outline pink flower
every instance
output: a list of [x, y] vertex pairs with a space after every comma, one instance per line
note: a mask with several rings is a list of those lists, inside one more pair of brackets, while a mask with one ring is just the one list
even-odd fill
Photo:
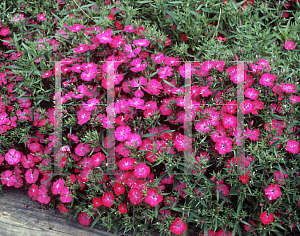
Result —
[[143, 200], [143, 195], [142, 191], [138, 188], [133, 187], [133, 189], [132, 187], [128, 193], [128, 197], [130, 200], [130, 202], [136, 205], [142, 202]]
[[145, 70], [146, 66], [147, 68], [147, 63], [143, 63], [143, 65], [141, 59], [137, 58], [138, 59], [134, 59], [131, 63], [132, 66], [136, 66], [131, 68], [132, 71], [137, 73], [141, 71]]
[[75, 24], [71, 27], [69, 27], [69, 30], [75, 32], [77, 32], [86, 27], [84, 26], [79, 25], [81, 24]]
[[42, 21], [46, 20], [45, 15], [43, 12], [42, 14], [38, 15], [37, 14], [37, 19], [41, 21]]
[[296, 93], [295, 84], [291, 84], [287, 83], [288, 84], [281, 83], [280, 86], [281, 86], [281, 90], [287, 93]]
[[287, 143], [286, 150], [291, 153], [296, 154], [300, 151], [300, 149], [299, 142], [295, 140], [288, 140]]
[[192, 147], [192, 139], [189, 137], [179, 134], [173, 143], [173, 144], [177, 149], [179, 151], [190, 150]]
[[278, 76], [271, 74], [266, 73], [262, 74], [262, 75], [259, 81], [260, 84], [270, 87], [272, 87], [275, 85], [271, 82], [275, 82], [277, 77]]
[[281, 192], [280, 188], [278, 184], [272, 184], [272, 183], [268, 186], [269, 187], [265, 189], [265, 194], [267, 195], [269, 200], [274, 200], [281, 196]]
[[153, 207], [157, 206], [161, 201], [162, 203], [163, 197], [162, 195], [157, 193], [159, 191], [156, 189], [148, 189], [147, 192], [147, 194], [145, 198], [145, 202], [149, 205]]
[[139, 134], [133, 133], [135, 134], [130, 134], [129, 139], [128, 137], [128, 141], [125, 141], [125, 145], [129, 145], [131, 148], [135, 148], [139, 147], [142, 143], [142, 142], [141, 138]]
[[6, 154], [5, 156], [5, 160], [9, 163], [7, 164], [13, 165], [18, 164], [20, 162], [21, 158], [21, 153], [18, 151], [14, 149], [10, 149]]
[[187, 227], [186, 223], [181, 219], [178, 217], [177, 217], [170, 227], [171, 232], [177, 235], [181, 235], [182, 234], [186, 231]]
[[221, 61], [218, 61], [216, 65], [216, 69], [221, 72], [222, 72], [225, 66], [225, 62], [223, 60], [219, 60]]
[[299, 102], [300, 104], [300, 97], [295, 95], [291, 95], [290, 98], [290, 103], [292, 104], [296, 104], [294, 103]]
[[294, 48], [297, 46], [295, 46], [293, 41], [287, 41], [287, 43], [286, 41], [284, 45], [285, 49], [290, 50], [296, 49]]
[[89, 50], [89, 45], [83, 44], [81, 44], [78, 48], [74, 48], [75, 53], [82, 53]]
[[52, 70], [50, 70], [42, 74], [42, 78], [46, 78], [51, 76], [52, 74]]
[[221, 154], [223, 154], [231, 152], [232, 148], [232, 142], [230, 138], [226, 137], [222, 138], [221, 137], [220, 141], [215, 144], [215, 149]]
[[233, 115], [229, 114], [225, 114], [222, 119], [222, 123], [224, 127], [229, 129], [230, 128], [236, 127], [237, 123], [237, 117]]
[[247, 97], [253, 100], [257, 100], [258, 99], [259, 91], [257, 89], [251, 88], [247, 88], [245, 91], [245, 97]]
[[140, 39], [138, 40], [134, 40], [133, 43], [134, 45], [148, 47], [150, 43], [148, 40], [144, 39]]
[[209, 134], [210, 130], [210, 128], [209, 128], [207, 119], [203, 119], [203, 121], [200, 121], [196, 123], [195, 128], [196, 130], [205, 134]]
[[124, 143], [120, 143], [116, 148], [116, 152], [124, 157], [129, 157], [130, 155], [130, 151], [125, 147]]
[[31, 143], [29, 147], [29, 149], [30, 149], [32, 153], [39, 153], [41, 150], [41, 145], [38, 143], [34, 143], [36, 142], [32, 143]]
[[31, 169], [28, 169], [25, 174], [25, 178], [28, 183], [34, 183], [38, 180], [39, 176], [39, 171], [36, 169], [34, 169], [33, 173]]
[[150, 167], [146, 164], [144, 163], [140, 163], [136, 165], [135, 164], [134, 170], [135, 168], [134, 175], [138, 178], [145, 178], [149, 175], [150, 171]]
[[41, 185], [41, 189], [38, 190], [37, 196], [37, 200], [41, 203], [48, 204], [50, 202], [51, 198], [52, 197], [48, 196], [47, 191], [48, 193], [47, 187], [45, 185]]
[[134, 29], [133, 25], [130, 25], [126, 26], [123, 30], [123, 31], [133, 33], [131, 32], [135, 32], [135, 27]]
[[96, 167], [97, 167], [102, 163], [100, 162], [104, 161], [105, 157], [106, 157], [103, 153], [99, 152], [97, 153], [93, 155], [92, 154], [91, 161], [91, 166]]
[[131, 135], [131, 130], [129, 126], [127, 125], [125, 126], [120, 126], [116, 129], [115, 134], [116, 139], [121, 142], [129, 139]]
[[63, 187], [60, 191], [60, 196], [61, 194], [60, 200], [64, 203], [68, 203], [72, 201], [73, 200], [73, 196], [71, 194], [71, 189], [70, 191], [68, 187]]
[[90, 118], [91, 114], [91, 112], [81, 109], [81, 111], [80, 109], [77, 113], [78, 119], [78, 124], [82, 125], [83, 124], [87, 123]]
[[110, 29], [111, 30], [107, 30], [100, 34], [97, 34], [96, 37], [97, 38], [99, 42], [104, 44], [112, 42], [114, 40], [111, 38], [112, 34], [112, 30]]
[[3, 36], [8, 36], [6, 35], [10, 34], [10, 29], [7, 27], [3, 28], [0, 30], [0, 35]]
[[260, 133], [259, 129], [257, 129], [251, 130], [247, 128], [244, 133], [244, 135], [252, 141], [256, 141], [260, 139], [259, 138]]
[[86, 226], [88, 226], [90, 224], [91, 220], [91, 219], [86, 212], [83, 212], [79, 214], [78, 219], [80, 224]]
[[62, 189], [63, 189], [64, 185], [64, 179], [60, 179], [58, 180], [55, 182], [54, 182], [51, 190], [54, 195], [59, 194]]
[[195, 74], [195, 70], [194, 66], [190, 65], [190, 70], [188, 70], [187, 65], [188, 64], [185, 64], [179, 67], [179, 69], [180, 75], [185, 78], [190, 75], [191, 76]]
[[134, 168], [134, 162], [137, 160], [134, 158], [124, 158], [120, 160], [118, 166], [119, 164], [119, 168], [122, 170], [133, 170]]
[[91, 98], [93, 99], [89, 99], [86, 104], [85, 102], [84, 104], [84, 101], [82, 104], [85, 110], [88, 111], [92, 111], [96, 108], [97, 108], [98, 103], [99, 105], [99, 99]]
[[3, 154], [2, 156], [0, 153], [0, 166], [1, 166], [4, 160]]
[[60, 212], [64, 212], [65, 213], [70, 211], [69, 208], [68, 210], [64, 204], [60, 204], [59, 206]]
[[102, 196], [102, 201], [103, 205], [107, 207], [111, 207], [113, 204], [114, 198], [114, 194], [108, 191]]
[[16, 177], [17, 176], [13, 175], [13, 172], [9, 170], [7, 170], [1, 174], [1, 180], [2, 184], [9, 186], [13, 186], [16, 181]]
[[90, 148], [91, 147], [87, 144], [85, 144], [81, 143], [77, 145], [75, 149], [75, 153], [79, 156], [85, 156], [86, 154], [87, 153], [91, 151]]
[[274, 219], [274, 216], [271, 212], [269, 216], [267, 212], [263, 212], [260, 216], [260, 218], [263, 224], [267, 224], [271, 223]]
[[30, 197], [33, 197], [37, 195], [38, 191], [38, 186], [36, 184], [32, 184], [30, 188], [29, 189], [28, 193]]

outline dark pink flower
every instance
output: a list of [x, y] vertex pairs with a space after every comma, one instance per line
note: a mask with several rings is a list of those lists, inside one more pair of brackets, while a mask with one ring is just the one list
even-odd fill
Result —
[[42, 78], [46, 78], [51, 76], [52, 74], [52, 70], [50, 70], [42, 74]]
[[148, 189], [147, 192], [147, 194], [145, 198], [145, 202], [149, 205], [153, 207], [157, 206], [161, 201], [162, 203], [163, 197], [162, 195], [157, 193], [159, 191], [156, 189]]
[[88, 226], [90, 224], [91, 220], [91, 219], [87, 214], [86, 212], [83, 212], [79, 214], [78, 219], [80, 224], [86, 226]]
[[111, 207], [113, 204], [114, 198], [114, 194], [108, 191], [102, 196], [102, 201], [103, 205], [107, 207]]

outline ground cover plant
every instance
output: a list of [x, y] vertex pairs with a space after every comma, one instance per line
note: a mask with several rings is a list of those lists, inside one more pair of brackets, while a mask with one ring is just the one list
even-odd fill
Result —
[[[75, 1], [20, 1], [16, 4], [1, 3], [1, 54], [0, 83], [1, 87], [0, 114], [0, 169], [2, 185], [28, 189], [29, 196], [43, 204], [51, 206], [89, 227], [99, 224], [117, 232], [130, 232], [139, 235], [205, 235], [285, 235], [299, 230], [300, 183], [299, 174], [300, 141], [299, 132], [299, 42], [300, 4], [296, 1], [162, 1]], [[237, 167], [237, 147], [239, 143], [237, 125], [237, 86], [240, 81], [237, 61], [244, 61], [244, 93], [245, 153], [245, 174], [240, 174]], [[61, 173], [56, 173], [53, 151], [56, 142], [55, 137], [55, 61], [61, 61], [62, 99], [62, 157], [58, 163]], [[114, 85], [115, 170], [113, 175], [108, 175], [107, 131], [109, 122], [108, 91]], [[184, 131], [187, 67], [191, 75], [191, 94], [192, 134], [189, 138]], [[193, 150], [193, 162], [190, 168], [185, 161], [184, 151], [189, 147]], [[192, 174], [183, 175], [188, 167]], [[114, 84], [109, 82], [112, 70]]]

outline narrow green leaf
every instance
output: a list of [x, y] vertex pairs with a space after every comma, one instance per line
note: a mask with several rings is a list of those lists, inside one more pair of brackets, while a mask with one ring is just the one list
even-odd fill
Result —
[[93, 222], [91, 226], [92, 229], [99, 220], [101, 216], [102, 215], [98, 215], [94, 221]]

